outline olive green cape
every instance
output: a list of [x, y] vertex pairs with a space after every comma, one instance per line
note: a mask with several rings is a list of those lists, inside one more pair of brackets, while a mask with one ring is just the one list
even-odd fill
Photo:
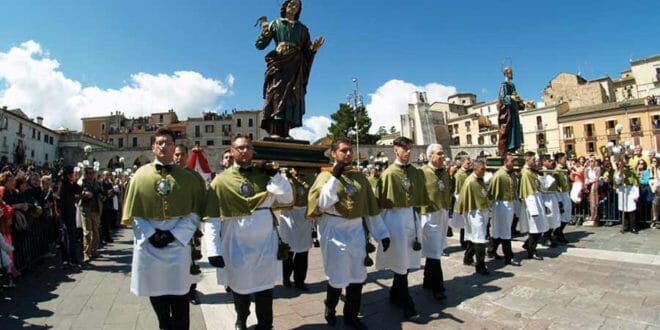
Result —
[[521, 169], [520, 174], [521, 178], [520, 179], [520, 188], [519, 186], [520, 191], [519, 196], [521, 200], [525, 199], [529, 196], [534, 194], [540, 191], [540, 186], [539, 188], [540, 183], [538, 179], [538, 174], [530, 169], [530, 168], [525, 166]]
[[556, 168], [558, 171], [552, 176], [554, 176], [558, 186], [559, 191], [562, 192], [570, 192], [571, 188], [568, 178], [567, 172], [564, 169], [562, 165], [558, 164], [557, 164]]
[[[415, 167], [411, 166], [403, 168], [396, 164], [392, 164], [380, 175], [375, 194], [379, 202], [380, 209], [387, 209], [428, 206], [429, 201], [428, 195], [425, 187], [425, 181], [423, 172]], [[410, 184], [407, 190], [403, 185], [406, 181]]]
[[[351, 219], [368, 216], [374, 216], [380, 213], [378, 205], [371, 186], [366, 177], [358, 171], [350, 171], [342, 173], [337, 189], [339, 200], [334, 206], [336, 211], [343, 217], [347, 219]], [[332, 174], [328, 172], [321, 172], [317, 177], [309, 192], [308, 199], [307, 210], [306, 214], [309, 219], [319, 218], [324, 212], [318, 207], [318, 202], [323, 186], [332, 178]], [[357, 190], [351, 197], [346, 190], [346, 186], [350, 184]]]
[[[449, 209], [451, 206], [451, 201], [454, 191], [454, 180], [444, 168], [437, 170], [427, 164], [421, 168], [425, 177], [427, 194], [429, 198], [429, 205], [421, 208], [421, 214], [427, 214], [435, 212], [442, 209]], [[443, 189], [439, 190], [441, 186]]]
[[[240, 172], [238, 166], [233, 166], [225, 170], [215, 177], [210, 186], [207, 196], [206, 205], [205, 218], [227, 218], [245, 216], [252, 214], [255, 210], [266, 198], [268, 193], [266, 187], [271, 178], [261, 170], [253, 167], [250, 172]], [[247, 187], [251, 187], [253, 194], [250, 196], [245, 196], [241, 190], [242, 186]]]
[[[128, 186], [122, 214], [122, 225], [131, 225], [133, 218], [137, 217], [152, 220], [165, 220], [194, 213], [201, 215], [201, 211], [204, 204], [204, 193], [193, 174], [183, 168], [175, 165], [171, 172], [162, 175], [155, 169], [155, 164], [151, 163], [140, 167], [135, 173]], [[156, 186], [161, 177], [166, 180], [170, 187], [170, 192], [162, 196], [156, 191]]]
[[489, 193], [493, 200], [500, 201], [513, 201], [516, 197], [516, 182], [511, 172], [508, 171], [504, 168], [499, 168], [495, 173], [489, 182], [488, 189]]
[[485, 184], [483, 178], [478, 178], [473, 174], [468, 176], [464, 183], [455, 206], [454, 212], [461, 214], [469, 213], [474, 210], [479, 210], [490, 209], [492, 202]]
[[461, 191], [462, 186], [470, 173], [461, 167], [461, 168], [458, 169], [454, 175], [455, 183], [455, 187], [454, 194], [456, 195], [460, 194], [460, 189]]

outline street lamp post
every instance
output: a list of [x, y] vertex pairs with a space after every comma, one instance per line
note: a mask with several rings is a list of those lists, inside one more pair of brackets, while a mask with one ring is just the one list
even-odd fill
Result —
[[353, 104], [352, 105], [355, 117], [355, 123], [356, 145], [356, 149], [357, 153], [356, 162], [359, 168], [360, 163], [360, 159], [359, 136], [359, 124], [358, 126], [359, 118], [359, 113], [358, 106], [362, 105], [362, 101], [361, 97], [359, 93], [358, 83], [358, 79], [354, 76], [352, 79], [355, 85], [355, 88], [352, 95], [349, 95], [349, 100], [351, 100]]

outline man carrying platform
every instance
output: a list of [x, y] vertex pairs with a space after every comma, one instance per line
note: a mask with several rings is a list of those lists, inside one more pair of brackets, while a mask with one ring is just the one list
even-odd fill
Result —
[[517, 184], [516, 179], [513, 174], [515, 156], [509, 153], [503, 157], [503, 166], [499, 169], [495, 173], [489, 182], [488, 188], [490, 195], [494, 199], [493, 212], [490, 224], [490, 232], [491, 236], [487, 253], [489, 257], [497, 259], [498, 255], [496, 253], [498, 247], [501, 243], [504, 256], [505, 264], [519, 266], [519, 262], [513, 259], [513, 253], [511, 243], [512, 234], [511, 231], [514, 212], [514, 202], [517, 197]]
[[367, 276], [365, 261], [367, 254], [366, 250], [368, 230], [373, 237], [381, 242], [382, 249], [387, 251], [390, 244], [389, 234], [380, 216], [380, 210], [370, 184], [364, 175], [350, 167], [353, 153], [349, 139], [337, 139], [331, 146], [332, 157], [335, 163], [330, 171], [324, 171], [319, 174], [309, 193], [307, 217], [317, 219], [318, 224], [320, 245], [323, 258], [324, 269], [328, 280], [325, 304], [325, 318], [329, 326], [334, 326], [336, 322], [335, 309], [340, 297], [342, 289], [346, 288], [346, 298], [344, 308], [344, 324], [356, 329], [366, 329], [365, 325], [359, 320], [358, 315], [360, 309], [362, 288]]
[[251, 140], [248, 136], [239, 134], [232, 140], [231, 151], [234, 157], [234, 165], [220, 173], [213, 181], [207, 196], [205, 218], [207, 222], [205, 235], [210, 248], [209, 263], [226, 271], [226, 285], [231, 287], [237, 318], [236, 329], [247, 329], [246, 323], [250, 310], [251, 296], [254, 296], [258, 323], [256, 329], [271, 329], [273, 321], [272, 303], [274, 286], [281, 276], [281, 264], [278, 259], [278, 235], [275, 221], [271, 208], [276, 203], [287, 205], [293, 202], [292, 188], [286, 178], [278, 174], [277, 166], [271, 162], [265, 162], [263, 168], [256, 168], [251, 164], [254, 152]]

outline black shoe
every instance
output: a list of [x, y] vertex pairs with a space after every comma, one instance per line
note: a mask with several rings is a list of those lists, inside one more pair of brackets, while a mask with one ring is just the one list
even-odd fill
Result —
[[335, 310], [331, 310], [330, 308], [326, 306], [325, 308], [324, 317], [326, 321], [329, 326], [335, 326], [337, 321], [336, 317], [336, 313]]
[[444, 291], [434, 291], [432, 294], [434, 298], [434, 299], [439, 300], [443, 300], [447, 298], [447, 296], [442, 292]]
[[403, 311], [404, 319], [411, 322], [415, 323], [419, 323], [420, 321], [420, 316], [413, 306], [409, 306], [408, 307], [404, 307]]
[[491, 253], [489, 253], [487, 254], [488, 258], [498, 260], [502, 260], [503, 258], [504, 257], [500, 255], [495, 252]]
[[232, 293], [232, 291], [230, 287], [231, 286], [227, 286], [226, 285], [225, 290], [227, 293]]
[[345, 319], [344, 322], [345, 326], [348, 328], [350, 328], [358, 330], [367, 330], [368, 328], [364, 323], [363, 324], [359, 318], [357, 318], [353, 320], [349, 320]]
[[[295, 287], [299, 290], [305, 292], [306, 292], [310, 291], [309, 287], [304, 283], [295, 283]], [[290, 284], [289, 285], [290, 287]]]
[[292, 287], [292, 284], [290, 280], [291, 279], [285, 278], [283, 280], [283, 286], [288, 287]]
[[466, 266], [473, 266], [474, 264], [474, 260], [463, 260], [463, 264]]
[[487, 269], [487, 268], [484, 267], [484, 268], [477, 270], [476, 269], [476, 273], [477, 273], [481, 275], [490, 275], [490, 273]]
[[196, 291], [192, 291], [194, 292], [190, 293], [190, 303], [193, 305], [199, 305], [200, 303], [198, 296]]
[[638, 234], [638, 230], [636, 229], [631, 229], [630, 232], [634, 234]]
[[540, 256], [536, 253], [529, 253], [528, 251], [528, 258], [530, 259], [539, 260], [539, 261], [543, 260], [543, 257]]
[[238, 330], [247, 330], [246, 322], [236, 321], [235, 325], [235, 329]]
[[520, 261], [511, 259], [507, 260], [505, 260], [505, 265], [518, 266], [518, 267], [522, 265], [521, 264]]

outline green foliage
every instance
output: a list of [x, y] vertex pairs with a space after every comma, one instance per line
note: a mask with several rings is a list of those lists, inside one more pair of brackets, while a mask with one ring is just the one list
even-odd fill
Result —
[[[356, 121], [355, 118], [355, 113], [352, 106], [345, 103], [341, 103], [339, 109], [334, 114], [330, 115], [334, 122], [330, 125], [328, 136], [332, 138], [333, 140], [337, 138], [349, 138], [354, 144], [356, 141], [356, 137], [354, 133]], [[364, 106], [358, 106], [357, 115], [359, 119], [358, 122], [359, 144], [375, 144], [380, 137], [380, 134], [375, 135], [369, 134], [369, 130], [372, 124], [370, 119]]]

